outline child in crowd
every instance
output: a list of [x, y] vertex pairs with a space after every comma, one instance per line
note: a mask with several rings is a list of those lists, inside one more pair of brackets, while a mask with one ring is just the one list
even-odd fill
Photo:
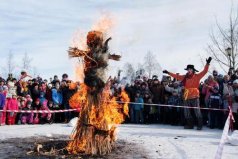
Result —
[[[220, 94], [219, 93], [219, 88], [218, 86], [214, 86], [213, 89], [210, 89], [210, 96], [208, 102], [208, 104], [209, 108], [222, 109], [222, 98]], [[219, 127], [219, 124], [223, 123], [222, 122], [222, 117], [220, 113], [221, 112], [218, 112], [214, 110], [213, 110], [209, 112], [210, 116], [210, 128], [212, 129], [216, 127]]]
[[[51, 113], [50, 112], [46, 113], [48, 112], [44, 112], [40, 114], [40, 123], [42, 124], [47, 123], [51, 123], [52, 119], [51, 121]], [[47, 103], [43, 103], [45, 104], [41, 104], [41, 106], [40, 110], [46, 111], [50, 111], [49, 107], [48, 109]]]
[[133, 105], [134, 113], [135, 117], [134, 115], [135, 119], [135, 123], [144, 123], [143, 111], [144, 107], [144, 101], [142, 97], [141, 98], [141, 94], [138, 90], [136, 93], [135, 99], [135, 103], [137, 103]]
[[[32, 124], [33, 123], [33, 119], [34, 113], [30, 113], [26, 112], [28, 113], [22, 113], [21, 118], [21, 123], [24, 124]], [[21, 109], [24, 110], [32, 110], [31, 105], [32, 107], [32, 102], [31, 101], [27, 101], [26, 104], [26, 106]]]
[[10, 125], [14, 125], [15, 123], [16, 115], [17, 113], [13, 111], [17, 111], [18, 109], [18, 103], [16, 94], [8, 94], [6, 102], [6, 109], [11, 111], [12, 112], [8, 112], [7, 115], [7, 124]]
[[[23, 97], [19, 97], [17, 98], [18, 104], [18, 109], [21, 110], [24, 108], [26, 103], [25, 102], [25, 98]], [[21, 124], [21, 119], [22, 113], [17, 113], [16, 118], [16, 120], [17, 124]]]

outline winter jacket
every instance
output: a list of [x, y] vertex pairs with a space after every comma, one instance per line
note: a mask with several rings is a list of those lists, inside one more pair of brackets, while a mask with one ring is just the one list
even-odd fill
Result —
[[153, 97], [153, 103], [158, 104], [164, 104], [165, 100], [165, 89], [163, 85], [157, 84], [156, 85], [152, 85], [150, 89], [151, 93], [152, 91]]
[[[207, 64], [201, 72], [197, 74], [195, 74], [190, 78], [186, 79], [186, 83], [185, 86], [184, 86], [187, 91], [186, 99], [191, 99], [200, 97], [199, 96], [199, 91], [198, 86], [199, 88], [200, 81], [203, 77], [208, 71], [209, 65]], [[169, 75], [176, 79], [180, 81], [183, 81], [185, 77], [185, 75], [180, 75], [172, 73], [169, 72]]]
[[6, 101], [6, 109], [9, 110], [18, 110], [18, 102], [16, 98], [8, 98]]
[[175, 92], [180, 96], [182, 93], [182, 88], [181, 87], [173, 88], [175, 87], [170, 87], [167, 85], [166, 84], [165, 89], [166, 91], [171, 93]]
[[211, 93], [210, 97], [209, 98], [209, 107], [212, 108], [222, 108], [222, 99], [220, 94], [218, 93]]
[[142, 97], [137, 97], [139, 98], [135, 98], [135, 103], [138, 103], [133, 105], [134, 110], [143, 110], [144, 106], [143, 102], [144, 104], [144, 102]]
[[215, 81], [212, 81], [207, 84], [204, 84], [202, 89], [202, 93], [205, 94], [205, 100], [208, 100], [211, 94], [211, 91], [215, 86], [219, 88], [219, 84]]
[[72, 90], [68, 88], [70, 87], [65, 86], [67, 87], [62, 88], [63, 102], [64, 105], [69, 105], [69, 101], [70, 99], [76, 91], [77, 90]]
[[40, 93], [39, 89], [36, 89], [34, 88], [31, 93], [33, 101], [35, 101], [38, 97], [39, 99]]
[[57, 105], [61, 105], [63, 100], [63, 97], [61, 92], [56, 90], [54, 87], [52, 90], [52, 99], [54, 104]]
[[2, 93], [0, 93], [0, 110], [2, 110], [5, 105], [6, 99], [5, 95]]

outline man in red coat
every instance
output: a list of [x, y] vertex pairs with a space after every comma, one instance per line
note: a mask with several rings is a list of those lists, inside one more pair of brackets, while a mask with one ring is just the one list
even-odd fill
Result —
[[[197, 72], [198, 72], [194, 67], [194, 65], [187, 65], [187, 68], [184, 70], [187, 70], [187, 73], [184, 75], [175, 74], [167, 71], [168, 70], [164, 70], [163, 73], [169, 74], [171, 76], [182, 82], [182, 83], [184, 87], [184, 104], [185, 106], [196, 107], [200, 107], [199, 98], [199, 91], [198, 86], [199, 88], [200, 81], [208, 71], [209, 66], [212, 59], [210, 56], [206, 61], [206, 64], [202, 72], [198, 73], [194, 73]], [[191, 110], [194, 110], [198, 123], [197, 125], [198, 125], [197, 129], [200, 130], [202, 129], [202, 117], [200, 109], [195, 108], [193, 109], [185, 108], [184, 111], [185, 118], [187, 123], [186, 124], [184, 128], [187, 129], [193, 129], [193, 119], [191, 114]]]

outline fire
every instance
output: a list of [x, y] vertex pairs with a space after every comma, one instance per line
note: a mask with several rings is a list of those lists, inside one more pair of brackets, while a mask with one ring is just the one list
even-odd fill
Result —
[[[129, 97], [123, 90], [119, 98], [119, 100], [124, 104], [119, 104], [116, 98], [110, 96], [110, 92], [109, 86], [106, 87], [101, 95], [99, 103], [97, 105], [93, 104], [93, 98], [89, 92], [89, 88], [86, 84], [81, 84], [79, 90], [70, 100], [70, 105], [74, 108], [81, 108], [80, 114], [80, 118], [76, 127], [72, 135], [72, 141], [68, 144], [67, 150], [71, 153], [76, 154], [82, 152], [89, 154], [94, 154], [92, 155], [98, 154], [103, 155], [110, 152], [112, 148], [113, 144], [116, 140], [116, 133], [117, 125], [123, 122], [125, 118], [128, 114], [128, 106], [127, 102], [129, 102]], [[87, 131], [83, 132], [84, 127], [85, 123], [89, 127], [90, 127]], [[90, 114], [86, 118], [85, 114]]]
[[80, 108], [80, 114], [78, 123], [72, 134], [72, 141], [70, 141], [67, 147], [68, 152], [75, 154], [83, 152], [84, 153], [94, 155], [103, 155], [110, 152], [116, 139], [116, 135], [117, 125], [123, 122], [125, 117], [128, 115], [128, 106], [129, 98], [127, 94], [122, 90], [117, 97], [112, 97], [110, 91], [111, 81], [106, 79], [106, 72], [109, 59], [118, 61], [122, 57], [119, 55], [109, 53], [108, 43], [112, 38], [105, 39], [106, 34], [112, 26], [113, 22], [111, 19], [106, 16], [100, 19], [98, 23], [92, 27], [96, 30], [88, 31], [86, 42], [88, 48], [82, 48], [83, 45], [75, 46], [70, 47], [68, 53], [71, 58], [77, 57], [82, 59], [84, 68], [78, 70], [77, 74], [81, 75], [83, 71], [84, 78], [84, 82], [80, 85], [80, 89], [72, 97], [69, 102], [70, 106], [73, 108]]

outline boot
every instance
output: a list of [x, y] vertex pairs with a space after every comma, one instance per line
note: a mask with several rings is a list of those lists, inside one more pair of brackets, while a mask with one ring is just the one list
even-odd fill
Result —
[[193, 129], [194, 128], [193, 123], [193, 122], [192, 118], [188, 118], [187, 121], [187, 125], [184, 126], [184, 129]]
[[202, 118], [198, 118], [198, 121], [197, 130], [202, 130], [203, 122]]

